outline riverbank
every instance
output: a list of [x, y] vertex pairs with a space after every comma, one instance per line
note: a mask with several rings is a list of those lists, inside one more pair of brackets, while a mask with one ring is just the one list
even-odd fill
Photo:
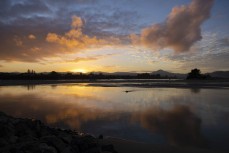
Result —
[[113, 80], [93, 80], [95, 81], [87, 80], [0, 80], [0, 86], [19, 86], [40, 85], [44, 85], [65, 84], [77, 84], [85, 86], [92, 86], [111, 87], [133, 87], [154, 88], [229, 88], [229, 80], [225, 79], [226, 80], [183, 80], [155, 79], [141, 79], [143, 80], [135, 79], [130, 80], [122, 79], [115, 79]]

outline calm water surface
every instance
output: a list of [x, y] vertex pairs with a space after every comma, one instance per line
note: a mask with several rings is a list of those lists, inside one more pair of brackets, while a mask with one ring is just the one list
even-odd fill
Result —
[[[78, 130], [96, 135], [102, 134], [106, 136], [109, 136], [149, 143], [179, 145], [184, 145], [195, 146], [225, 150], [229, 150], [229, 89], [188, 89], [166, 88], [139, 88], [117, 87], [95, 87], [73, 84], [70, 85], [64, 84], [58, 85], [19, 86], [8, 86], [0, 87], [0, 110], [16, 117], [23, 117], [39, 119], [52, 126], [57, 126], [63, 128], [69, 128]], [[131, 92], [126, 93], [125, 90], [130, 90]]]

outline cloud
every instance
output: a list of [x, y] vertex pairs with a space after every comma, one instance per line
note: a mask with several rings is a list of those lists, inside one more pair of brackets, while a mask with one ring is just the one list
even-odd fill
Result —
[[36, 36], [32, 34], [30, 34], [29, 36], [28, 34], [28, 39], [34, 40], [35, 38], [36, 40]]
[[228, 54], [229, 47], [228, 38], [222, 37], [220, 34], [216, 33], [209, 32], [205, 32], [204, 34], [203, 32], [203, 39], [199, 42], [195, 44], [193, 48], [193, 52], [184, 53], [176, 54], [171, 54], [163, 55], [163, 58], [167, 59], [172, 62], [173, 61], [179, 62], [180, 64], [179, 69], [181, 70], [187, 71], [188, 69], [192, 69], [196, 67], [200, 69], [204, 72], [209, 72], [217, 70], [227, 71], [229, 66], [229, 60], [228, 62], [229, 52]]
[[83, 24], [83, 22], [81, 18], [76, 16], [73, 16], [72, 19], [72, 25], [71, 23], [72, 28], [82, 28]]
[[189, 5], [185, 5], [177, 7], [174, 7], [168, 16], [165, 22], [153, 25], [142, 30], [140, 36], [133, 34], [131, 37], [133, 43], [136, 44], [136, 43], [153, 49], [154, 50], [158, 50], [168, 48], [172, 49], [177, 52], [183, 52], [188, 51], [193, 44], [198, 41], [202, 39], [201, 32], [201, 24], [210, 17], [210, 12], [213, 5], [213, 0], [193, 0]]
[[[153, 133], [161, 134], [167, 138], [170, 144], [181, 145], [191, 145], [200, 146], [204, 144], [204, 138], [201, 132], [201, 119], [192, 112], [188, 106], [178, 105], [171, 109], [166, 109], [166, 110], [149, 106], [146, 110], [144, 109], [139, 112], [131, 111], [124, 109], [127, 107], [117, 106], [115, 104], [107, 105], [107, 99], [90, 95], [85, 95], [69, 94], [68, 96], [70, 101], [66, 102], [66, 97], [60, 94], [56, 97], [44, 95], [31, 94], [22, 94], [16, 95], [2, 92], [0, 95], [1, 100], [0, 105], [1, 110], [11, 115], [18, 117], [30, 117], [39, 119], [51, 125], [57, 126], [63, 125], [67, 128], [79, 129], [87, 124], [91, 125], [93, 123], [100, 124], [102, 120], [112, 126], [114, 122], [114, 129], [117, 125], [117, 123], [131, 123], [135, 122], [145, 129], [147, 129]], [[90, 105], [90, 101], [99, 101], [102, 106], [100, 107], [94, 104]], [[89, 102], [86, 104], [81, 102], [85, 100]], [[23, 99], [19, 103], [17, 99]], [[107, 109], [103, 108], [108, 105]], [[31, 103], [31, 99], [33, 99], [33, 103]], [[101, 104], [104, 102], [105, 106]], [[99, 126], [100, 130], [101, 126]]]
[[[129, 34], [139, 30], [146, 24], [145, 19], [138, 10], [118, 7], [123, 3], [120, 1], [115, 5], [111, 2], [104, 3], [103, 1], [95, 0], [67, 0], [65, 1], [57, 0], [54, 4], [52, 0], [43, 1], [41, 0], [34, 1], [2, 0], [0, 2], [0, 41], [0, 60], [9, 61], [38, 62], [44, 61], [48, 58], [56, 57], [67, 54], [73, 54], [83, 52], [88, 49], [103, 47], [107, 45], [113, 45], [114, 48], [118, 45], [129, 45], [130, 43]], [[168, 40], [173, 40], [171, 34], [167, 40], [162, 34], [158, 38], [161, 40], [166, 40], [167, 42], [160, 45], [156, 41], [151, 42], [150, 36], [155, 34], [150, 31], [153, 26], [142, 30], [142, 34], [140, 36], [134, 35], [132, 40], [137, 44], [141, 44], [145, 46], [158, 49], [167, 47], [174, 48], [174, 46], [182, 46], [179, 44], [184, 44], [181, 40], [175, 41], [179, 43], [168, 42]], [[191, 12], [189, 8], [194, 4], [194, 0], [189, 6], [176, 7], [181, 13], [179, 11], [175, 12], [175, 17], [170, 17], [172, 13], [170, 14], [165, 22], [158, 25], [161, 29], [169, 30], [176, 26], [178, 21], [181, 21], [182, 16], [190, 16], [190, 20], [184, 18], [193, 24], [198, 15], [191, 16]], [[207, 12], [205, 8], [210, 7], [211, 0], [203, 0], [204, 6], [201, 10], [203, 17]], [[180, 28], [176, 28], [172, 30], [175, 33], [179, 33]], [[169, 20], [177, 21], [173, 24], [167, 24], [173, 22]], [[200, 2], [202, 7], [201, 2], [195, 0], [195, 3]], [[182, 8], [186, 8], [181, 12]], [[192, 33], [188, 29], [188, 33]], [[33, 39], [32, 35], [36, 37]], [[169, 27], [168, 25], [173, 25]]]
[[118, 54], [106, 54], [104, 55], [100, 55], [88, 57], [78, 57], [72, 60], [67, 61], [70, 62], [75, 62], [75, 63], [87, 61], [93, 61], [101, 59], [112, 56], [116, 55]]
[[[0, 43], [0, 60], [2, 61], [39, 62], [46, 61], [47, 58], [56, 57], [67, 54], [73, 54], [86, 51], [86, 49], [91, 48], [104, 47], [104, 45], [117, 44], [120, 42], [116, 35], [115, 35], [110, 31], [112, 30], [102, 31], [103, 29], [96, 28], [101, 22], [98, 18], [104, 18], [103, 22], [108, 23], [109, 16], [105, 13], [100, 13], [101, 16], [94, 15], [94, 12], [100, 12], [96, 10], [100, 7], [93, 4], [98, 0], [90, 0], [86, 1], [78, 0], [71, 0], [63, 1], [59, 0], [54, 4], [51, 0], [43, 1], [39, 0], [35, 1], [26, 1], [10, 0], [12, 1], [2, 0], [0, 3]], [[47, 33], [50, 40], [51, 42], [46, 41]], [[65, 25], [71, 25], [71, 30]], [[93, 11], [90, 12], [86, 11], [89, 9]], [[71, 15], [73, 17], [71, 23]], [[61, 35], [66, 32], [66, 35]], [[109, 30], [109, 27], [105, 28]]]
[[[118, 43], [118, 39], [107, 37], [107, 39], [100, 39], [95, 36], [90, 36], [85, 33], [84, 26], [85, 22], [80, 18], [76, 16], [73, 16], [71, 26], [72, 26], [71, 30], [62, 35], [57, 34], [65, 32], [60, 27], [56, 27], [52, 28], [48, 23], [47, 19], [41, 20], [37, 18], [35, 21], [36, 25], [32, 25], [28, 24], [29, 25], [19, 26], [24, 23], [19, 21], [18, 25], [8, 25], [0, 24], [0, 29], [1, 33], [0, 38], [3, 41], [0, 41], [0, 60], [9, 61], [37, 62], [43, 61], [47, 58], [57, 57], [64, 54], [72, 54], [82, 52], [89, 48], [95, 48], [104, 47], [107, 45]], [[38, 20], [41, 22], [44, 22], [44, 24], [39, 25]], [[50, 31], [55, 31], [55, 33], [50, 33]]]
[[83, 28], [84, 24], [82, 19], [80, 17], [74, 16], [73, 15], [71, 25], [72, 29], [63, 35], [59, 35], [55, 33], [48, 33], [47, 38], [46, 36], [46, 41], [52, 43], [56, 43], [60, 45], [64, 46], [68, 48], [73, 48], [77, 49], [77, 50], [90, 48], [95, 47], [99, 47], [107, 45], [112, 44], [116, 41], [118, 41], [118, 39], [112, 38], [111, 37], [112, 41], [111, 40], [107, 41], [109, 40], [100, 39], [95, 36], [92, 37], [88, 35], [83, 33]]
[[20, 37], [16, 36], [15, 35], [13, 41], [15, 42], [16, 46], [20, 47], [21, 45], [22, 47], [23, 43]]
[[228, 47], [229, 45], [229, 38], [223, 38], [218, 41], [223, 45]]
[[[65, 128], [80, 129], [86, 122], [92, 122], [96, 120], [113, 120], [119, 118], [115, 116], [121, 116], [121, 114], [116, 114], [104, 109], [96, 108], [91, 109], [90, 106], [83, 105], [79, 102], [86, 99], [89, 100], [96, 97], [75, 95], [74, 97], [70, 96], [75, 100], [74, 103], [63, 103], [64, 99], [62, 97], [54, 98], [46, 97], [42, 97], [38, 95], [32, 94], [24, 94], [20, 95], [6, 94], [0, 94], [1, 101], [0, 104], [1, 111], [3, 111], [11, 115], [18, 117], [30, 117], [34, 118], [39, 119], [50, 125], [56, 125], [54, 126], [61, 125], [67, 127]], [[31, 99], [34, 99], [33, 103], [34, 104], [30, 105]], [[18, 103], [16, 99], [24, 99]], [[15, 108], [17, 108], [16, 110], [15, 112]], [[101, 99], [100, 100], [101, 103]]]

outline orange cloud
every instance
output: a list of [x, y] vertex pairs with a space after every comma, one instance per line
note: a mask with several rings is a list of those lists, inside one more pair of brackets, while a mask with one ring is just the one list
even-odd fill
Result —
[[72, 25], [71, 23], [72, 28], [81, 28], [83, 26], [83, 22], [81, 18], [76, 16], [73, 16], [72, 19]]
[[32, 34], [30, 34], [29, 36], [28, 34], [28, 39], [32, 40], [36, 39], [36, 36]]
[[93, 61], [108, 57], [113, 56], [118, 54], [106, 54], [104, 55], [100, 55], [88, 57], [78, 57], [72, 60], [69, 60], [69, 62], [76, 62], [74, 63], [85, 61]]
[[153, 49], [154, 50], [158, 50], [166, 48], [170, 48], [177, 52], [181, 52], [188, 51], [193, 44], [198, 41], [202, 39], [201, 32], [201, 25], [204, 21], [210, 17], [210, 11], [213, 5], [213, 0], [193, 0], [189, 5], [185, 5], [178, 7], [174, 7], [168, 16], [164, 23], [155, 24], [142, 30], [140, 36], [134, 34], [130, 36], [134, 44], [142, 45]]
[[16, 46], [20, 47], [24, 44], [23, 43], [22, 39], [18, 36], [14, 36], [14, 39], [13, 39], [16, 45]]
[[71, 27], [73, 28], [62, 36], [55, 33], [48, 33], [46, 40], [47, 41], [51, 43], [56, 43], [64, 46], [70, 48], [84, 49], [86, 48], [97, 47], [102, 45], [111, 44], [106, 41], [102, 39], [98, 39], [97, 37], [91, 37], [87, 35], [82, 32], [83, 26], [84, 24], [81, 18], [76, 16], [73, 16], [72, 18], [72, 22]]

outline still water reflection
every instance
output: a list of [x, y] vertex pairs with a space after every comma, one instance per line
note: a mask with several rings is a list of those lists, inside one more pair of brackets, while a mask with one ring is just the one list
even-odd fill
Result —
[[[229, 142], [229, 94], [227, 89], [187, 89], [165, 88], [139, 88], [117, 87], [93, 87], [81, 85], [39, 85], [30, 87], [26, 86], [12, 86], [0, 87], [0, 111], [3, 111], [13, 116], [20, 117], [34, 118], [39, 119], [52, 126], [75, 129], [97, 135], [102, 134], [115, 137], [150, 143], [154, 143], [178, 145], [185, 145], [205, 147], [211, 147], [225, 150], [229, 150], [227, 143]], [[126, 90], [134, 91], [126, 93]]]

